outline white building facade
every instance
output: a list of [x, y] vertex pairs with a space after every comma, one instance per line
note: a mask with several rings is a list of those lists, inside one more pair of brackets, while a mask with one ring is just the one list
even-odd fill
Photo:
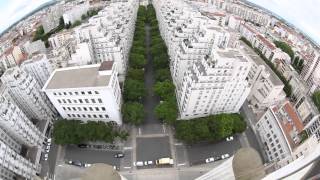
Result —
[[104, 61], [101, 65], [99, 64], [83, 66], [64, 68], [55, 70], [43, 88], [44, 91], [61, 116], [66, 119], [76, 119], [84, 121], [92, 120], [97, 121], [104, 121], [108, 122], [112, 121], [118, 124], [122, 124], [121, 115], [121, 93], [118, 79], [116, 65], [113, 61]]

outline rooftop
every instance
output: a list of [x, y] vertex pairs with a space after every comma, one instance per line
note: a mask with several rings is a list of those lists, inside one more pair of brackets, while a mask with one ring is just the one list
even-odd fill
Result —
[[43, 89], [59, 89], [72, 88], [95, 87], [108, 86], [110, 79], [111, 75], [103, 75], [99, 74], [99, 71], [103, 71], [110, 70], [113, 65], [113, 61], [105, 63], [103, 63], [100, 65], [92, 65], [80, 66], [68, 68], [64, 68], [55, 70], [47, 82]]

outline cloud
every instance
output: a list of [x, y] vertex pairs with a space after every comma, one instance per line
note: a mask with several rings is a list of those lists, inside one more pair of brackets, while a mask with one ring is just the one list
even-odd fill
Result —
[[320, 13], [318, 9], [320, 6], [320, 0], [248, 0], [263, 7], [275, 13], [294, 25], [300, 29], [306, 34], [319, 44], [320, 44]]
[[1, 14], [0, 19], [1, 24], [0, 25], [0, 32], [1, 32], [21, 18], [41, 5], [46, 2], [51, 1], [51, 0], [4, 0], [0, 0], [0, 10]]

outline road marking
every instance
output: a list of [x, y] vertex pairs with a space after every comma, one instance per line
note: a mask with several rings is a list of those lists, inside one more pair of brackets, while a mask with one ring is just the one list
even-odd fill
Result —
[[141, 135], [141, 128], [137, 129], [139, 130], [139, 135]]
[[164, 133], [166, 133], [165, 128], [164, 124], [163, 126], [162, 124], [163, 132]]
[[175, 143], [176, 146], [180, 145], [184, 145], [181, 143]]
[[125, 169], [131, 169], [131, 167], [122, 167]]
[[186, 164], [184, 163], [180, 163], [182, 164], [177, 164], [177, 166], [182, 166]]
[[132, 150], [132, 147], [124, 147], [123, 150]]

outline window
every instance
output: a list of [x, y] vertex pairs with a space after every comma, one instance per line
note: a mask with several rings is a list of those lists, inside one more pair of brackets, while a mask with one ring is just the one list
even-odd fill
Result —
[[81, 111], [81, 107], [77, 107], [78, 111]]
[[62, 93], [65, 95], [67, 95], [67, 93], [65, 92]]
[[100, 103], [102, 103], [102, 99], [99, 98], [98, 101]]
[[87, 99], [84, 100], [86, 101], [84, 102], [89, 103], [89, 100]]
[[80, 118], [80, 115], [78, 113], [77, 116], [78, 117]]
[[90, 109], [88, 110], [93, 111], [93, 108], [91, 107], [88, 108]]
[[95, 99], [91, 99], [92, 103], [96, 103]]
[[65, 106], [64, 108], [63, 106], [63, 110], [66, 110]]
[[88, 118], [91, 118], [91, 116], [92, 115], [88, 114]]
[[98, 117], [94, 114], [93, 117], [96, 118]]
[[62, 99], [63, 103], [66, 103], [66, 100], [64, 99]]
[[93, 93], [90, 91], [86, 92], [90, 95]]
[[109, 118], [109, 116], [107, 115], [105, 115], [105, 118]]
[[70, 99], [67, 99], [68, 103], [72, 103]]
[[72, 107], [73, 111], [76, 111], [76, 108], [74, 107]]
[[69, 92], [69, 95], [73, 95], [72, 92]]
[[72, 117], [70, 116], [72, 115], [68, 114], [67, 113], [68, 117]]
[[70, 107], [66, 108], [70, 111], [71, 111], [71, 108]]
[[54, 92], [53, 94], [56, 95], [58, 95]]
[[82, 117], [85, 118], [87, 116], [84, 114], [82, 114]]
[[77, 103], [77, 100], [73, 100], [74, 103]]
[[81, 94], [84, 95], [86, 93], [83, 91], [81, 91]]
[[75, 114], [72, 114], [72, 117], [75, 117]]
[[61, 100], [60, 99], [56, 100], [59, 102], [57, 103], [61, 103]]
[[107, 109], [104, 107], [101, 108], [103, 112], [104, 111]]
[[82, 99], [78, 99], [79, 102], [82, 103], [83, 103]]
[[78, 95], [80, 93], [76, 92], [75, 91], [75, 95]]
[[99, 92], [97, 91], [95, 91], [95, 94], [99, 94]]
[[85, 107], [83, 107], [84, 111], [87, 111], [87, 108]]
[[103, 117], [100, 113], [99, 118], [103, 118]]
[[98, 111], [100, 110], [99, 107], [95, 107], [95, 110]]

